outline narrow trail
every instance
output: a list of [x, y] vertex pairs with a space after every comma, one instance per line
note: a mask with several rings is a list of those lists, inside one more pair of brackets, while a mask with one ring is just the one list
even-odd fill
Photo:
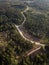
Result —
[[39, 50], [40, 50], [41, 46], [39, 46], [39, 47], [33, 50], [32, 50], [25, 55], [29, 56], [35, 52]]
[[44, 47], [46, 45], [39, 43], [41, 42], [37, 42], [29, 39], [24, 36], [22, 31], [21, 31], [19, 27], [23, 26], [24, 22], [25, 24], [26, 18], [24, 14], [26, 12], [31, 8], [27, 6], [25, 10], [21, 12], [22, 15], [24, 19], [25, 20], [21, 23], [23, 24], [17, 25], [15, 25], [15, 26], [22, 37], [23, 38], [28, 41], [32, 43], [34, 43], [39, 46], [39, 47], [29, 52], [27, 55], [29, 55], [35, 52], [41, 48], [42, 45]]

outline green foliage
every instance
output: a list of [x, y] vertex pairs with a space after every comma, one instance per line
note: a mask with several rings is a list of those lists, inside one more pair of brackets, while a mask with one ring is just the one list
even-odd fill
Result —
[[[7, 36], [7, 38], [5, 40], [7, 41], [6, 45], [7, 43], [6, 47], [5, 44], [4, 46], [0, 46], [0, 64], [3, 65], [17, 65], [18, 63], [18, 59], [17, 61], [16, 56], [23, 56], [24, 53], [32, 48], [33, 48], [33, 44], [32, 44], [29, 42], [24, 40], [19, 33], [15, 27], [14, 24], [15, 22], [11, 19], [16, 18], [13, 20], [17, 19], [20, 19], [15, 21], [18, 22], [20, 25], [21, 17], [22, 18], [20, 14], [19, 13], [21, 12], [17, 13], [19, 12], [12, 9], [5, 9], [4, 13], [1, 14], [0, 12], [0, 34], [2, 32], [6, 32]], [[5, 43], [1, 43], [3, 44]], [[19, 22], [19, 20], [20, 20], [20, 21]], [[19, 17], [20, 17], [20, 18], [19, 18]]]
[[[8, 22], [11, 22], [14, 23], [18, 25], [18, 24], [21, 24], [23, 22], [23, 18], [20, 12], [18, 9], [15, 9], [15, 8], [11, 7], [10, 8], [4, 8], [0, 10], [0, 15], [2, 15], [4, 20], [5, 19], [7, 21], [8, 20]], [[4, 18], [4, 15], [6, 18]], [[7, 18], [8, 18], [8, 19]], [[19, 22], [18, 22], [19, 21]]]
[[[32, 55], [29, 57], [24, 58], [23, 55], [24, 53], [32, 48], [33, 48], [33, 44], [32, 44], [29, 42], [24, 40], [20, 35], [18, 31], [15, 27], [13, 23], [17, 23], [15, 24], [19, 23], [18, 24], [22, 23], [22, 18], [20, 12], [19, 12], [12, 8], [7, 8], [9, 9], [5, 9], [2, 11], [0, 11], [0, 32], [6, 32], [7, 33], [7, 37], [6, 42], [7, 40], [7, 46], [3, 46], [3, 48], [1, 45], [0, 50], [0, 65], [49, 65], [49, 49], [48, 51], [49, 47], [49, 46], [47, 46], [43, 49], [42, 47], [38, 54], [34, 55], [35, 56]], [[46, 39], [49, 39], [49, 33], [48, 35], [49, 31], [49, 22], [47, 21], [49, 21], [48, 17], [43, 16], [45, 15], [33, 14], [34, 15], [30, 14], [28, 16], [28, 12], [27, 14], [25, 14], [27, 18], [27, 23], [26, 21], [24, 25], [25, 27], [29, 32], [30, 34], [35, 36], [36, 37], [41, 38], [43, 42], [44, 42], [44, 41], [48, 43], [49, 40]], [[17, 60], [16, 57], [17, 56], [21, 57]]]
[[34, 14], [27, 12], [26, 14], [25, 12], [25, 16], [27, 17], [27, 20], [24, 25], [25, 29], [27, 29], [30, 35], [34, 36], [35, 37], [39, 38], [39, 39], [44, 41], [45, 40], [44, 44], [45, 42], [46, 44], [46, 40], [48, 44], [49, 36], [49, 17], [44, 15], [45, 14], [40, 14], [32, 13]]
[[46, 46], [45, 49], [41, 48], [41, 49], [37, 54], [33, 55], [29, 56], [31, 57], [22, 58], [19, 63], [19, 65], [21, 64], [24, 65], [49, 65], [49, 56], [48, 58], [49, 53], [48, 48], [49, 50], [49, 46]]

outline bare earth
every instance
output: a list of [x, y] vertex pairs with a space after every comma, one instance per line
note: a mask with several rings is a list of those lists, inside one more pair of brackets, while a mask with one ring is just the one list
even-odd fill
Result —
[[[23, 13], [29, 10], [30, 9], [27, 5], [27, 8], [23, 11], [21, 13], [24, 19], [23, 23], [19, 25], [15, 25], [15, 26], [20, 34], [22, 38], [25, 38], [23, 39], [29, 41], [33, 44], [34, 42], [36, 46], [37, 47], [30, 50], [25, 53], [25, 56], [28, 56], [32, 54], [41, 49], [42, 45], [44, 48], [45, 45], [40, 43], [38, 39], [37, 41], [37, 37], [35, 41], [27, 32], [26, 34], [26, 30], [25, 30], [22, 28], [24, 23], [25, 23], [26, 19], [25, 15]], [[24, 31], [25, 31], [25, 32], [24, 32]]]

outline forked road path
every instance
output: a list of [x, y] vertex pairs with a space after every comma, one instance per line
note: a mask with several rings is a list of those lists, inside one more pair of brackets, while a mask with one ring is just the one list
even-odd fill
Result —
[[38, 42], [31, 40], [30, 39], [25, 37], [23, 34], [23, 33], [20, 29], [19, 27], [23, 26], [24, 22], [25, 24], [26, 18], [24, 14], [26, 12], [31, 8], [27, 6], [25, 10], [21, 12], [22, 15], [24, 19], [25, 20], [21, 23], [23, 24], [17, 25], [15, 25], [15, 26], [22, 37], [23, 38], [28, 41], [32, 43], [36, 43], [34, 44], [39, 45], [39, 47], [29, 52], [28, 55], [29, 55], [35, 52], [41, 48], [41, 46], [45, 46], [46, 45], [39, 43], [41, 42]]

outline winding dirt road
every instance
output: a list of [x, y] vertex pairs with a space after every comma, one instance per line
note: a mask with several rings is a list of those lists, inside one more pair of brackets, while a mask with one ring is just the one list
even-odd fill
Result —
[[23, 34], [23, 33], [20, 29], [19, 27], [23, 26], [24, 22], [25, 24], [26, 18], [24, 14], [24, 12], [26, 12], [31, 8], [27, 6], [25, 10], [21, 12], [22, 15], [24, 19], [25, 20], [21, 23], [23, 24], [17, 25], [15, 25], [15, 26], [22, 37], [23, 38], [28, 41], [32, 43], [34, 43], [39, 46], [39, 47], [29, 52], [27, 55], [29, 55], [35, 52], [41, 48], [41, 46], [45, 46], [46, 45], [39, 43], [41, 42], [36, 42], [32, 40], [30, 40], [30, 39], [25, 37]]

